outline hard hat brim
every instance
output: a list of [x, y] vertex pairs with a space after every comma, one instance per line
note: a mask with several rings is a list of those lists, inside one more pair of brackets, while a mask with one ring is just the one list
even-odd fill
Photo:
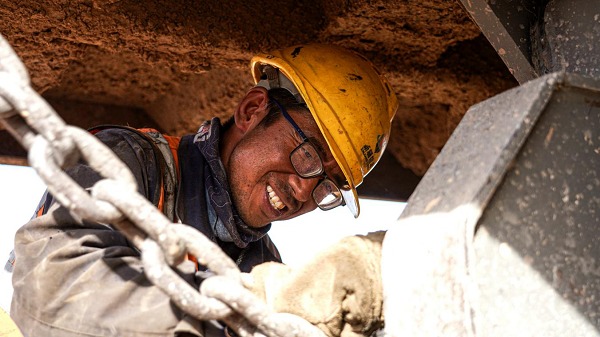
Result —
[[356, 219], [359, 216], [360, 210], [358, 199], [357, 192], [355, 188], [353, 188], [349, 190], [340, 189], [341, 192], [347, 207], [351, 212]]

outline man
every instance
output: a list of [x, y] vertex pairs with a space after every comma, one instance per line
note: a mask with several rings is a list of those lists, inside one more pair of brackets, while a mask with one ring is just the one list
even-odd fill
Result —
[[[306, 45], [293, 47], [257, 56], [252, 61], [252, 72], [257, 85], [245, 95], [229, 121], [222, 126], [216, 118], [202, 125], [197, 134], [176, 138], [122, 128], [103, 128], [95, 134], [126, 163], [136, 177], [139, 192], [152, 201], [174, 220], [195, 227], [215, 242], [245, 271], [263, 262], [280, 261], [279, 255], [266, 234], [272, 221], [289, 219], [318, 208], [326, 210], [345, 204], [356, 217], [360, 213], [355, 189], [380, 158], [389, 138], [390, 124], [398, 106], [396, 98], [388, 83], [364, 57], [341, 48], [325, 45]], [[38, 216], [20, 229], [15, 238], [16, 260], [13, 279], [14, 291], [11, 314], [26, 336], [67, 336], [100, 335], [142, 336], [205, 335], [203, 325], [174, 306], [164, 294], [147, 280], [142, 269], [138, 251], [111, 225], [83, 221], [55, 203], [51, 195], [46, 195], [40, 204]], [[92, 186], [101, 177], [83, 163], [67, 172], [85, 188]], [[177, 172], [176, 193], [157, 182], [169, 179], [165, 171]], [[182, 276], [197, 288], [199, 283], [188, 264], [179, 269]], [[170, 151], [155, 145], [170, 143]], [[176, 196], [170, 204], [170, 191]]]

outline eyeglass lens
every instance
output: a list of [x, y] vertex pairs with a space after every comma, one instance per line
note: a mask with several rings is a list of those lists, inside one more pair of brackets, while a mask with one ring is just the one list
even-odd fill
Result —
[[330, 179], [324, 179], [313, 191], [313, 197], [321, 209], [326, 210], [339, 206], [342, 202], [342, 198], [340, 190], [337, 187]]
[[[290, 159], [294, 168], [300, 177], [307, 178], [315, 177], [323, 174], [324, 169], [319, 154], [312, 144], [308, 142], [304, 142], [291, 153]], [[340, 190], [329, 178], [324, 178], [315, 188], [312, 194], [315, 201], [320, 208], [324, 210], [328, 210], [338, 206], [343, 203], [343, 199]]]
[[293, 166], [299, 175], [304, 178], [309, 178], [314, 177], [323, 173], [323, 169], [322, 162], [319, 157], [318, 153], [312, 144], [305, 142], [293, 151], [290, 158]]

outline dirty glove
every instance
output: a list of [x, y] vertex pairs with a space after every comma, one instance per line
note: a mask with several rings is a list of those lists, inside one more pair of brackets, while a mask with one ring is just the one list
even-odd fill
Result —
[[245, 278], [245, 286], [266, 302], [269, 307], [278, 312], [294, 314], [303, 318], [319, 328], [330, 337], [341, 337], [369, 336], [383, 324], [382, 299], [382, 285], [380, 269], [381, 245], [385, 232], [378, 232], [363, 236], [348, 237], [316, 255], [311, 261], [299, 268], [291, 268], [285, 265], [271, 262], [256, 266], [251, 272], [252, 277]]

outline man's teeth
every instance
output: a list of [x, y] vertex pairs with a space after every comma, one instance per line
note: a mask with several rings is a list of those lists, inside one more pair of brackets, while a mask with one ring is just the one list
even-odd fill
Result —
[[269, 199], [271, 206], [278, 210], [282, 210], [285, 206], [281, 201], [280, 199], [270, 185], [267, 184], [267, 191], [269, 195]]

